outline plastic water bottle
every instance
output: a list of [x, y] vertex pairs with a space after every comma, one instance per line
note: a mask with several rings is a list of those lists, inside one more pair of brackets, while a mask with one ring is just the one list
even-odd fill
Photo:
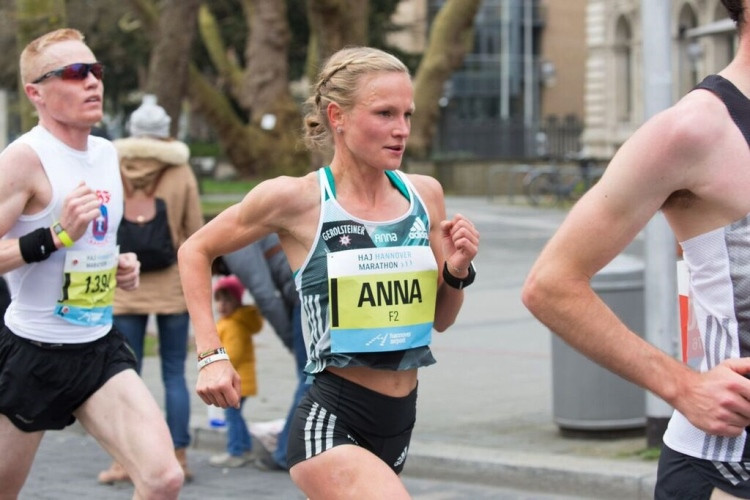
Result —
[[213, 405], [207, 405], [207, 409], [208, 423], [209, 427], [213, 429], [221, 429], [225, 427], [226, 423], [224, 409]]

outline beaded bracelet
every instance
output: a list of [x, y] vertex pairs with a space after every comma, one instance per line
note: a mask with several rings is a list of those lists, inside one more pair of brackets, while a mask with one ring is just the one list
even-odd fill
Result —
[[198, 354], [198, 359], [199, 361], [209, 356], [216, 354], [227, 354], [225, 349], [224, 347], [220, 347], [218, 348], [206, 351], [203, 352]]
[[229, 356], [225, 353], [221, 353], [217, 354], [213, 354], [203, 358], [197, 363], [197, 367], [199, 371], [205, 366], [214, 362], [225, 360], [229, 360]]

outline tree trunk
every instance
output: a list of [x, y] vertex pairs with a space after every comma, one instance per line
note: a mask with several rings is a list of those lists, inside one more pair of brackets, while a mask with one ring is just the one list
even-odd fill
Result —
[[311, 82], [314, 79], [323, 61], [332, 54], [343, 47], [353, 45], [359, 46], [367, 44], [368, 36], [368, 30], [369, 0], [350, 1], [346, 0], [307, 0], [308, 22], [310, 26], [311, 38], [308, 48], [307, 74]]
[[301, 173], [307, 169], [307, 154], [297, 147], [300, 136], [300, 111], [289, 90], [289, 76], [288, 57], [291, 35], [287, 18], [286, 3], [278, 0], [245, 0], [249, 29], [249, 37], [245, 56], [247, 69], [244, 76], [241, 95], [237, 97], [248, 112], [251, 125], [260, 131], [257, 154], [266, 161], [258, 163], [262, 174], [269, 175], [282, 173], [293, 174]]
[[[241, 175], [296, 175], [318, 165], [301, 146], [301, 111], [289, 92], [288, 59], [290, 35], [285, 2], [277, 0], [241, 0], [249, 28], [244, 69], [229, 58], [211, 16], [209, 3], [203, 2], [200, 13], [201, 37], [219, 74], [218, 81], [212, 81], [191, 65], [188, 95], [193, 111], [201, 115], [214, 129], [225, 154]], [[448, 0], [440, 10], [432, 28], [429, 46], [415, 78], [415, 98], [417, 110], [413, 120], [409, 152], [418, 157], [427, 156], [439, 113], [438, 103], [444, 83], [461, 64], [472, 40], [473, 20], [482, 0]], [[308, 73], [312, 78], [317, 72], [321, 61], [346, 45], [367, 45], [367, 23], [369, 12], [369, 0], [306, 0], [311, 31], [308, 52]], [[160, 42], [169, 45], [169, 29], [184, 29], [186, 18], [193, 27], [194, 19], [178, 14], [162, 12], [159, 16], [166, 25], [152, 31]], [[163, 106], [167, 107], [170, 97], [182, 95], [178, 87], [171, 91], [176, 66], [161, 62], [158, 67], [171, 69], [158, 87], [153, 87]], [[155, 25], [153, 0], [131, 0], [145, 23]], [[186, 59], [187, 48], [179, 51], [165, 51], [174, 58], [180, 55]], [[191, 9], [198, 0], [189, 0]], [[169, 0], [168, 4], [181, 3], [177, 0]], [[173, 23], [165, 21], [164, 17], [173, 19]]]
[[219, 24], [206, 4], [202, 4], [199, 10], [198, 19], [198, 26], [200, 37], [212, 63], [218, 74], [218, 86], [224, 89], [232, 95], [237, 96], [241, 93], [241, 89], [243, 74], [243, 70], [235, 59], [230, 56], [230, 52], [227, 48], [222, 39]]
[[166, 0], [160, 13], [158, 23], [158, 36], [151, 54], [148, 77], [146, 88], [147, 92], [157, 95], [159, 103], [171, 118], [170, 135], [177, 136], [182, 103], [187, 91], [187, 81], [191, 47], [197, 25], [197, 17], [200, 0]]
[[192, 105], [192, 111], [199, 114], [213, 127], [216, 134], [228, 159], [239, 172], [245, 175], [255, 175], [255, 164], [257, 160], [256, 148], [257, 138], [252, 129], [246, 126], [238, 116], [230, 103], [223, 94], [214, 87], [195, 67], [190, 65], [190, 73], [188, 97]]
[[[17, 56], [26, 45], [38, 37], [46, 33], [66, 26], [67, 22], [65, 0], [16, 0], [16, 15], [17, 25], [16, 34]], [[20, 107], [21, 131], [29, 131], [37, 122], [34, 108], [25, 96], [25, 92], [19, 76]], [[18, 56], [15, 63], [18, 64]]]
[[444, 84], [463, 63], [465, 55], [471, 48], [473, 41], [473, 22], [482, 0], [447, 0], [436, 16], [431, 29], [428, 46], [414, 78], [416, 112], [412, 119], [411, 135], [408, 144], [408, 154], [413, 158], [423, 159], [428, 157], [439, 116], [439, 100], [442, 95]]

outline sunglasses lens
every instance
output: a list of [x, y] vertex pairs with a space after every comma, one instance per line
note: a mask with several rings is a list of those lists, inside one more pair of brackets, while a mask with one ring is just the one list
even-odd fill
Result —
[[89, 69], [92, 74], [98, 79], [101, 80], [103, 76], [103, 65], [99, 62], [91, 64]]
[[85, 79], [88, 74], [88, 68], [86, 64], [80, 63], [76, 63], [63, 67], [60, 76], [64, 80], [81, 80]]
[[90, 64], [86, 63], [75, 63], [62, 68], [62, 71], [60, 75], [63, 80], [84, 80], [90, 72], [98, 79], [101, 80], [103, 73], [103, 67], [101, 63], [94, 63]]

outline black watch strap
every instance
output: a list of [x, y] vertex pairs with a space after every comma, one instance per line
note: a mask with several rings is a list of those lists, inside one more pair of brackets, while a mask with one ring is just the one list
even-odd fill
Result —
[[442, 275], [445, 283], [454, 288], [458, 289], [462, 289], [470, 285], [475, 281], [476, 271], [472, 262], [469, 266], [468, 272], [468, 276], [464, 278], [458, 278], [452, 275], [448, 270], [447, 261], [444, 264]]

